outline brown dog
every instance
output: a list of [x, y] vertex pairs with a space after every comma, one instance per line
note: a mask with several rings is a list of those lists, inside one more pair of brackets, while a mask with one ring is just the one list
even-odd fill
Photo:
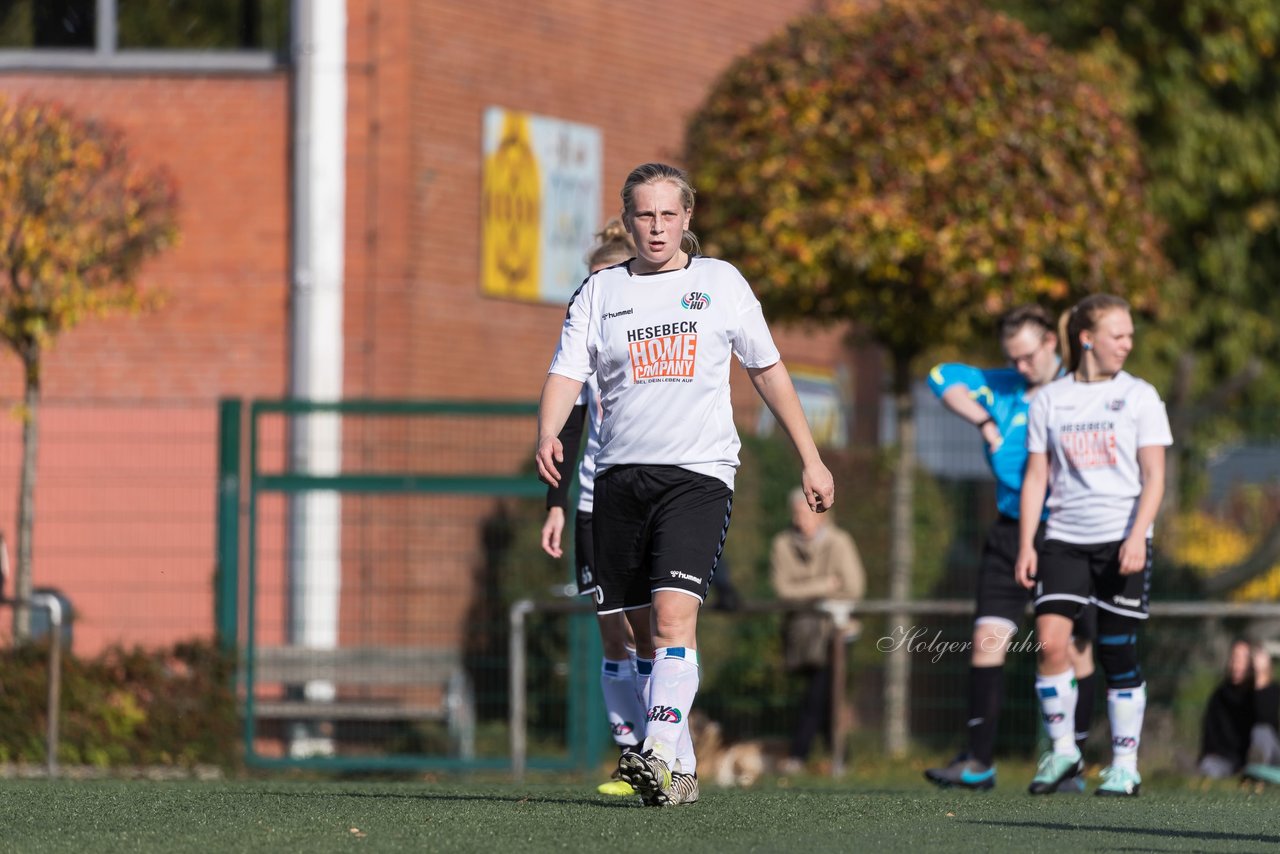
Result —
[[721, 787], [750, 787], [770, 768], [772, 764], [764, 743], [758, 740], [751, 740], [725, 745], [721, 726], [696, 709], [690, 714], [689, 721], [690, 732], [698, 759], [700, 779], [714, 782]]

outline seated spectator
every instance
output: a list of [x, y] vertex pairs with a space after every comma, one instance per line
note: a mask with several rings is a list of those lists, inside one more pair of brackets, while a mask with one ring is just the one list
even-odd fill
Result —
[[1280, 741], [1277, 737], [1280, 714], [1280, 687], [1273, 682], [1270, 655], [1242, 639], [1232, 642], [1225, 677], [1211, 696], [1204, 715], [1199, 769], [1201, 774], [1212, 779], [1223, 779], [1245, 770], [1248, 776], [1267, 780], [1269, 768], [1276, 779], [1268, 782], [1280, 782]]

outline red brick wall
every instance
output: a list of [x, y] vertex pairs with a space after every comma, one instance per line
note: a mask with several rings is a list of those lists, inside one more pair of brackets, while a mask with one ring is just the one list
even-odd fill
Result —
[[[288, 85], [284, 73], [248, 76], [186, 76], [10, 73], [0, 75], [0, 93], [9, 98], [26, 97], [57, 100], [81, 115], [107, 121], [124, 129], [132, 156], [144, 163], [163, 165], [175, 176], [180, 194], [181, 244], [147, 264], [143, 284], [164, 290], [169, 300], [164, 308], [144, 316], [93, 319], [60, 338], [47, 360], [43, 393], [49, 398], [179, 399], [212, 400], [224, 394], [280, 395], [286, 379], [286, 353], [282, 336], [287, 317], [288, 251]], [[0, 395], [19, 395], [19, 376], [12, 359], [0, 357]]]
[[[618, 192], [627, 172], [642, 161], [661, 160], [679, 162], [684, 130], [714, 80], [735, 56], [779, 30], [788, 19], [813, 7], [811, 0], [743, 3], [721, 0], [684, 4], [662, 3], [646, 8], [589, 0], [543, 0], [519, 4], [482, 0], [464, 4], [415, 3], [412, 24], [413, 85], [410, 104], [415, 199], [409, 236], [416, 279], [408, 308], [415, 327], [408, 359], [387, 360], [385, 370], [403, 373], [405, 387], [418, 396], [532, 397], [539, 393], [564, 309], [479, 297], [479, 256], [482, 113], [488, 105], [517, 109], [600, 127], [604, 142], [603, 217], [618, 212]], [[816, 337], [780, 335], [784, 358], [829, 363], [838, 337], [830, 334]], [[740, 401], [747, 403], [749, 390], [735, 390]]]

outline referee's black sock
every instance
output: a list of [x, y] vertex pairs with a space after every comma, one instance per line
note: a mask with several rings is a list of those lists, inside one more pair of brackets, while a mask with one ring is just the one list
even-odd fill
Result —
[[969, 683], [969, 717], [968, 721], [969, 753], [972, 758], [988, 766], [992, 764], [995, 738], [1000, 711], [1004, 701], [1004, 665], [989, 667], [971, 667]]
[[1077, 746], [1083, 756], [1088, 734], [1090, 730], [1094, 711], [1097, 679], [1097, 671], [1085, 677], [1077, 677], [1077, 699], [1075, 713], [1075, 733]]

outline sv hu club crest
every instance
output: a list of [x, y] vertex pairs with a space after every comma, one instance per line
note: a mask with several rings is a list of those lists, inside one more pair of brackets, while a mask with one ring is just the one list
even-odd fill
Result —
[[679, 723], [682, 718], [680, 710], [674, 707], [669, 706], [655, 705], [648, 712], [647, 719], [652, 722]]
[[684, 295], [681, 301], [682, 307], [689, 310], [701, 310], [709, 307], [710, 301], [710, 296], [704, 292], [694, 291]]

